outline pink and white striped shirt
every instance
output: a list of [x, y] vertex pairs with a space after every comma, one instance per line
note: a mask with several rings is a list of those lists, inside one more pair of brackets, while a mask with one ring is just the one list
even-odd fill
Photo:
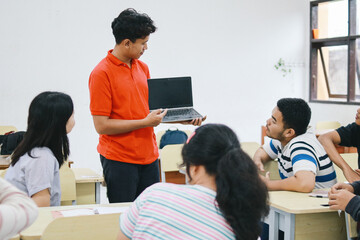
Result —
[[225, 219], [220, 211], [217, 207], [217, 202], [215, 201], [216, 193], [212, 190], [199, 185], [181, 185], [165, 183], [159, 183], [153, 185], [145, 190], [135, 201], [125, 213], [121, 214], [120, 219], [120, 227], [122, 231], [128, 238], [135, 239], [236, 239], [232, 229]]
[[38, 213], [38, 209], [34, 201], [30, 198], [23, 192], [17, 189], [17, 188], [6, 181], [0, 177], [0, 238], [1, 240], [10, 238], [17, 234], [21, 231], [25, 229], [29, 226], [36, 220]]

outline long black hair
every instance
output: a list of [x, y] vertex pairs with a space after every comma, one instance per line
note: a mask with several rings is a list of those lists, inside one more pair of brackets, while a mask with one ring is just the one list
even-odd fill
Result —
[[189, 170], [190, 166], [197, 166], [201, 165], [205, 167], [207, 174], [215, 176], [216, 188], [216, 200], [220, 210], [232, 228], [237, 239], [249, 240], [258, 238], [261, 232], [260, 222], [268, 213], [269, 209], [267, 204], [268, 198], [268, 193], [265, 185], [259, 177], [257, 169], [254, 163], [248, 155], [241, 149], [239, 141], [235, 133], [229, 127], [219, 124], [206, 124], [196, 129], [194, 135], [184, 146], [182, 150], [183, 163], [186, 167], [188, 175], [191, 181], [190, 171]]
[[12, 156], [12, 160], [11, 165], [14, 166], [18, 161], [21, 156], [27, 153], [31, 158], [31, 150], [36, 147], [48, 147], [52, 152], [56, 158], [60, 167], [70, 154], [69, 147], [69, 143], [66, 130], [66, 126], [67, 122], [73, 113], [73, 103], [71, 97], [66, 94], [58, 92], [51, 92], [47, 91], [39, 94], [34, 98], [29, 107], [28, 124], [27, 130], [22, 141], [15, 150]]

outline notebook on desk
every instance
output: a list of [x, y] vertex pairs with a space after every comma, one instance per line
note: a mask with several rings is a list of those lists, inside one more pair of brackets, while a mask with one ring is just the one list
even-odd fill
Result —
[[149, 103], [150, 111], [162, 108], [163, 109], [168, 109], [167, 113], [164, 117], [162, 121], [163, 123], [169, 122], [186, 121], [191, 120], [197, 118], [203, 118], [203, 116], [196, 111], [193, 107], [192, 86], [191, 81], [191, 77], [171, 77], [173, 78], [168, 78], [148, 79], [149, 97]]

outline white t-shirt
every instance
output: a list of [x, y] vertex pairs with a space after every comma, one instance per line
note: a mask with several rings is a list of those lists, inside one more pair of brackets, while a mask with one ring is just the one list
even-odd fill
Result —
[[5, 175], [5, 179], [14, 185], [19, 189], [25, 192], [30, 197], [36, 193], [41, 191], [45, 189], [49, 189], [50, 193], [50, 206], [60, 206], [61, 194], [59, 171], [59, 165], [57, 160], [50, 149], [46, 147], [42, 147], [40, 148], [35, 148], [31, 150], [31, 157], [27, 154], [21, 156], [18, 162], [14, 166], [10, 166]]

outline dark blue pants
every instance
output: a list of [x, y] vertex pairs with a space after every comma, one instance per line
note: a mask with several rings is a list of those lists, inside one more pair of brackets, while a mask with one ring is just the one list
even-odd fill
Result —
[[155, 183], [159, 182], [159, 164], [158, 160], [150, 164], [146, 165], [133, 164], [110, 160], [105, 158], [104, 156], [100, 155], [101, 164], [102, 164], [105, 181], [107, 185], [107, 195], [110, 203], [123, 202], [130, 202], [134, 201], [137, 197], [144, 190], [149, 186]]

